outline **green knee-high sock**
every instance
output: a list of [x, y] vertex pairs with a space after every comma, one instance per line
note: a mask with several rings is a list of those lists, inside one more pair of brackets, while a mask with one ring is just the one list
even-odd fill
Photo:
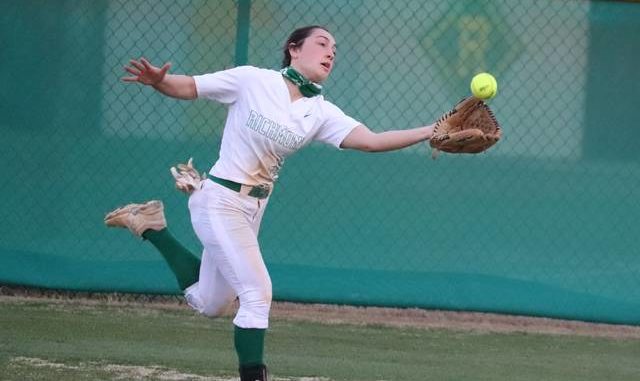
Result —
[[188, 287], [197, 282], [199, 277], [200, 259], [183, 246], [171, 234], [166, 227], [159, 231], [149, 229], [142, 233], [142, 237], [152, 243], [160, 252], [163, 256], [173, 272], [178, 282], [180, 289], [184, 290]]
[[245, 367], [259, 365], [263, 365], [263, 360], [264, 340], [266, 329], [257, 329], [251, 328], [247, 329], [234, 326], [234, 339], [235, 347], [238, 357], [240, 367]]

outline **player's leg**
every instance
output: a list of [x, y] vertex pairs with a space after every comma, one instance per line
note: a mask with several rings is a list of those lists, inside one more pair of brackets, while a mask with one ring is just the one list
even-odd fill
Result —
[[211, 317], [216, 317], [222, 315], [233, 303], [237, 296], [233, 288], [231, 287], [217, 267], [213, 256], [204, 250], [202, 256], [202, 260], [199, 273], [199, 280], [187, 288], [184, 292], [187, 303], [197, 311], [206, 316]]
[[[266, 379], [266, 369], [263, 359], [264, 339], [271, 302], [271, 281], [260, 252], [256, 233], [266, 202], [242, 195], [207, 180], [201, 190], [191, 197], [189, 203], [194, 230], [205, 248], [207, 254], [211, 254], [218, 269], [238, 297], [240, 306], [233, 321], [235, 328], [234, 339], [240, 366], [241, 380], [249, 379], [252, 381]], [[202, 288], [201, 294], [208, 292]]]
[[158, 251], [162, 254], [175, 276], [181, 290], [185, 290], [190, 286], [197, 282], [199, 278], [199, 269], [201, 265], [201, 260], [179, 242], [175, 239], [167, 228], [158, 231], [149, 229], [142, 233], [142, 237], [146, 239], [154, 245]]
[[187, 249], [175, 239], [167, 228], [162, 201], [154, 200], [143, 204], [130, 204], [115, 210], [106, 215], [105, 220], [106, 226], [128, 228], [134, 235], [144, 238], [153, 244], [163, 256], [174, 274], [181, 290], [183, 290], [197, 282], [200, 266], [200, 259]]
[[[239, 359], [244, 358], [245, 363], [251, 363], [252, 361], [257, 365], [241, 365], [240, 369], [241, 381], [267, 380], [268, 376], [266, 366], [253, 359], [262, 359], [264, 348], [264, 337], [266, 330], [246, 328], [241, 328], [235, 325], [234, 330], [234, 342]], [[258, 210], [250, 222], [251, 228], [257, 238], [260, 226], [265, 209], [267, 200], [258, 200], [257, 203]], [[241, 350], [246, 351], [241, 357]], [[261, 254], [260, 258], [262, 262]], [[267, 271], [265, 266], [265, 272]]]
[[271, 302], [271, 281], [256, 241], [252, 244], [249, 238], [254, 233], [245, 225], [245, 229], [239, 228], [244, 224], [235, 224], [227, 218], [223, 221], [211, 219], [212, 227], [217, 234], [211, 234], [205, 243], [206, 249], [216, 252], [215, 261], [220, 272], [238, 297], [240, 306], [234, 319], [234, 342], [240, 367], [241, 381], [248, 379], [252, 381], [265, 379], [256, 377], [267, 373], [264, 361], [264, 342]]
[[[186, 300], [191, 307], [206, 316], [213, 317], [221, 315], [234, 300], [236, 296], [234, 291], [216, 268], [212, 257], [203, 251], [202, 261], [175, 239], [167, 228], [162, 203], [155, 200], [142, 204], [129, 204], [108, 214], [105, 220], [108, 226], [128, 228], [135, 236], [140, 236], [153, 244], [166, 260], [173, 272], [181, 289], [184, 290]], [[209, 290], [205, 293], [200, 293], [201, 289]]]

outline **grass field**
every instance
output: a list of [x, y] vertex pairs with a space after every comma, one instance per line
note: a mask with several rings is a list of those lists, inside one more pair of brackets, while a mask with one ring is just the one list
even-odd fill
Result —
[[[267, 339], [267, 360], [274, 379], [297, 380], [552, 380], [608, 381], [640, 379], [640, 338], [574, 336], [563, 334], [501, 333], [467, 330], [391, 327], [374, 324], [335, 324], [274, 318]], [[237, 376], [230, 318], [212, 320], [196, 315], [187, 308], [169, 308], [150, 305], [114, 305], [107, 303], [73, 303], [56, 300], [0, 297], [0, 380], [229, 380]]]

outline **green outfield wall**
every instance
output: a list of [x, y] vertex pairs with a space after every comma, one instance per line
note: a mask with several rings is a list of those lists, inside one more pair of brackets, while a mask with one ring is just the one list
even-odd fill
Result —
[[171, 60], [173, 73], [201, 74], [245, 64], [278, 69], [284, 40], [294, 28], [313, 23], [327, 26], [338, 42], [337, 66], [325, 86], [325, 97], [376, 132], [430, 124], [469, 92], [468, 83], [475, 73], [488, 70], [499, 79], [499, 95], [489, 102], [503, 128], [503, 140], [488, 152], [473, 156], [442, 155], [434, 161], [426, 144], [387, 154], [365, 154], [313, 144], [287, 160], [263, 221], [260, 242], [278, 300], [508, 313], [640, 325], [640, 251], [638, 247], [640, 204], [640, 126], [635, 115], [640, 103], [640, 4], [628, 2], [531, 0], [387, 1], [203, 1], [8, 0], [0, 3], [1, 62], [0, 81], [0, 156], [4, 167], [0, 190], [0, 283], [85, 291], [151, 293], [180, 293], [169, 269], [151, 245], [119, 229], [106, 229], [102, 216], [120, 204], [163, 199], [170, 230], [194, 252], [202, 250], [190, 226], [186, 197], [175, 191], [168, 167], [193, 156], [197, 166], [206, 171], [216, 161], [226, 108], [206, 101], [185, 102], [166, 98], [146, 88], [121, 82], [127, 60], [143, 56], [158, 65]]

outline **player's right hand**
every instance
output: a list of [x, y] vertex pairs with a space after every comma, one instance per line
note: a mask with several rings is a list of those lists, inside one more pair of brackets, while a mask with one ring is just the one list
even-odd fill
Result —
[[141, 58], [138, 60], [130, 60], [129, 65], [124, 67], [125, 70], [134, 76], [123, 77], [122, 80], [126, 82], [138, 82], [147, 85], [153, 86], [161, 82], [164, 78], [171, 66], [171, 63], [166, 63], [160, 68], [152, 66], [145, 58]]

